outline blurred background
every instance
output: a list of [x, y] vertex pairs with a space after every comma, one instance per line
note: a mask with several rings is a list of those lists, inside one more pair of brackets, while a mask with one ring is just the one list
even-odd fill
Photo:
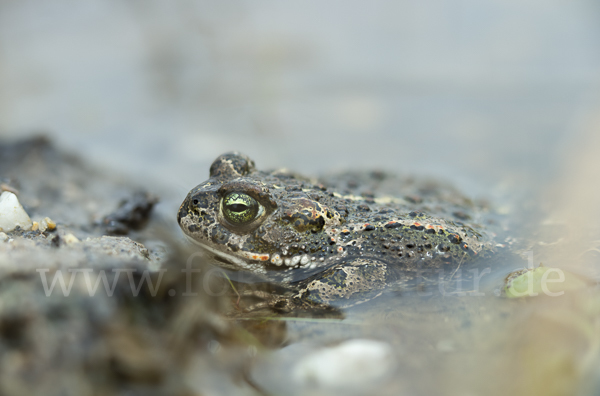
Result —
[[0, 5], [0, 134], [15, 137], [46, 132], [58, 143], [107, 168], [136, 177], [142, 184], [158, 183], [181, 199], [195, 185], [206, 179], [209, 165], [218, 154], [235, 149], [250, 154], [260, 168], [285, 167], [310, 174], [339, 169], [382, 168], [404, 173], [430, 174], [453, 182], [474, 195], [490, 195], [501, 185], [513, 190], [554, 180], [567, 153], [581, 148], [581, 136], [600, 108], [600, 5], [596, 0], [451, 0], [302, 1], [246, 0], [209, 1], [97, 0], [1, 0]]

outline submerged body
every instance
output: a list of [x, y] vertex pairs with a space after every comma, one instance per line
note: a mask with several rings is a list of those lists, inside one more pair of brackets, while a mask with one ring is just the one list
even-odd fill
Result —
[[[192, 189], [179, 209], [178, 222], [184, 233], [217, 257], [222, 265], [231, 269], [251, 271], [295, 290], [292, 299], [338, 305], [350, 305], [371, 299], [391, 285], [407, 284], [441, 270], [458, 268], [492, 252], [493, 242], [482, 230], [462, 221], [477, 219], [482, 209], [449, 187], [403, 179], [381, 173], [338, 175], [319, 183], [285, 171], [263, 172], [255, 169], [253, 161], [240, 153], [229, 153], [218, 157], [210, 167], [210, 179]], [[399, 195], [393, 197], [381, 194], [397, 184]]]

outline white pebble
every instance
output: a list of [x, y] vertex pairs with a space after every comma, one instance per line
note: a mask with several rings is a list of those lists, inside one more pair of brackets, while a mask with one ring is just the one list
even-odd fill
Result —
[[63, 239], [66, 244], [72, 244], [80, 242], [78, 238], [76, 237], [71, 233], [70, 233], [66, 235], [65, 235]]
[[8, 236], [4, 232], [0, 232], [0, 241], [3, 242], [7, 241], [8, 240]]
[[301, 359], [295, 366], [293, 370], [293, 378], [299, 383], [306, 385], [311, 385], [327, 389], [354, 389], [368, 386], [381, 380], [392, 371], [395, 366], [391, 347], [388, 343], [365, 339], [354, 339], [342, 343], [338, 345], [313, 352]]
[[15, 194], [5, 191], [0, 196], [0, 230], [7, 231], [13, 231], [18, 225], [24, 230], [29, 230], [32, 226], [32, 221], [18, 200]]

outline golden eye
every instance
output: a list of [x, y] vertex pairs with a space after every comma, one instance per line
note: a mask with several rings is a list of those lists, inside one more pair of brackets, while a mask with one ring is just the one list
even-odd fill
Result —
[[243, 193], [232, 192], [224, 197], [222, 203], [223, 215], [229, 222], [235, 225], [243, 225], [249, 223], [258, 217], [262, 211], [262, 207], [255, 199], [248, 195]]

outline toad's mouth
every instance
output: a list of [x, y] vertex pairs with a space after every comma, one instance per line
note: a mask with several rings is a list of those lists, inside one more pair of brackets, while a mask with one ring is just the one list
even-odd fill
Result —
[[230, 254], [214, 248], [187, 235], [186, 236], [189, 240], [219, 259], [218, 261], [224, 264], [223, 266], [232, 269], [243, 269], [255, 272], [265, 273], [267, 268], [279, 270], [283, 269], [302, 268], [316, 268], [315, 258], [307, 254], [293, 256], [288, 258], [282, 257], [277, 253], [273, 254], [244, 251], [237, 252], [238, 255]]
[[186, 235], [187, 239], [208, 252], [214, 256], [219, 258], [219, 262], [223, 264], [222, 266], [237, 270], [242, 269], [257, 272], [265, 272], [264, 264], [261, 262], [268, 262], [269, 258], [269, 254], [265, 254], [246, 252], [239, 252], [248, 257], [247, 259], [223, 252], [208, 245], [198, 241], [190, 236]]

